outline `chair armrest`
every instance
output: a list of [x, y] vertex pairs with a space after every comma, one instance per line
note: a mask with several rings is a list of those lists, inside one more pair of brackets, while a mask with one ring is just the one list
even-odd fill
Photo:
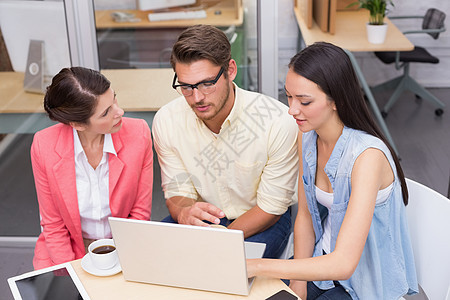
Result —
[[406, 15], [404, 16], [388, 16], [389, 19], [423, 19], [424, 17], [425, 16], [413, 15]]
[[424, 33], [438, 33], [446, 31], [446, 28], [443, 26], [442, 28], [434, 29], [424, 29], [418, 30], [404, 31], [403, 34], [407, 34]]

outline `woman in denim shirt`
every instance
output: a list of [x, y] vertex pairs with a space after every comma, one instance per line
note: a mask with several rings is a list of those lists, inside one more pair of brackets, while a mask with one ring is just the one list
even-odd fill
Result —
[[406, 294], [415, 294], [418, 289], [414, 263], [406, 219], [405, 207], [408, 201], [408, 193], [403, 172], [396, 155], [369, 113], [351, 63], [345, 52], [340, 48], [328, 43], [317, 43], [306, 48], [292, 58], [286, 79], [285, 88], [290, 107], [289, 112], [295, 119], [302, 134], [299, 134], [299, 156], [301, 152], [299, 179], [299, 205], [294, 234], [294, 260], [247, 260], [248, 277], [257, 275], [291, 279], [290, 287], [303, 299], [397, 299]]

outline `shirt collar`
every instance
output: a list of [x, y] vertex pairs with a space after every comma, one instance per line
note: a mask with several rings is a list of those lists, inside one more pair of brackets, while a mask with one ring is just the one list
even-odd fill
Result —
[[115, 150], [111, 134], [105, 134], [104, 139], [104, 141], [103, 152], [107, 152], [115, 155], [116, 157], [117, 155], [116, 150]]
[[[104, 137], [103, 152], [105, 153], [109, 153], [113, 154], [117, 156], [116, 150], [115, 150], [111, 134], [105, 134]], [[76, 158], [80, 153], [84, 152], [82, 145], [76, 130], [73, 127], [74, 143], [74, 152]]]
[[344, 126], [343, 130], [335, 146], [325, 167], [325, 172], [331, 176], [330, 180], [331, 182], [331, 178], [335, 178], [339, 163], [342, 156], [348, 140], [351, 131], [348, 127]]
[[222, 126], [222, 127], [227, 123], [232, 123], [237, 119], [240, 114], [240, 112], [242, 104], [242, 100], [240, 94], [241, 94], [241, 90], [233, 81], [234, 95], [235, 96], [234, 103], [232, 109], [227, 117], [224, 122]]

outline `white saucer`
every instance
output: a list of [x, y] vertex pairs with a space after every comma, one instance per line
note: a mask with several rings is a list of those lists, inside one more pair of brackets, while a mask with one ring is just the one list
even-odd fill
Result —
[[89, 254], [87, 254], [82, 258], [81, 263], [81, 265], [84, 270], [89, 273], [96, 276], [111, 276], [116, 274], [122, 271], [121, 266], [119, 262], [113, 267], [105, 270], [96, 268], [92, 263], [91, 258]]

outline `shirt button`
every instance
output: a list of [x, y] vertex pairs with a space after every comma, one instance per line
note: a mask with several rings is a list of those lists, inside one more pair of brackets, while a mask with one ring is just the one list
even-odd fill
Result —
[[349, 293], [349, 290], [347, 289], [345, 289], [345, 292]]

